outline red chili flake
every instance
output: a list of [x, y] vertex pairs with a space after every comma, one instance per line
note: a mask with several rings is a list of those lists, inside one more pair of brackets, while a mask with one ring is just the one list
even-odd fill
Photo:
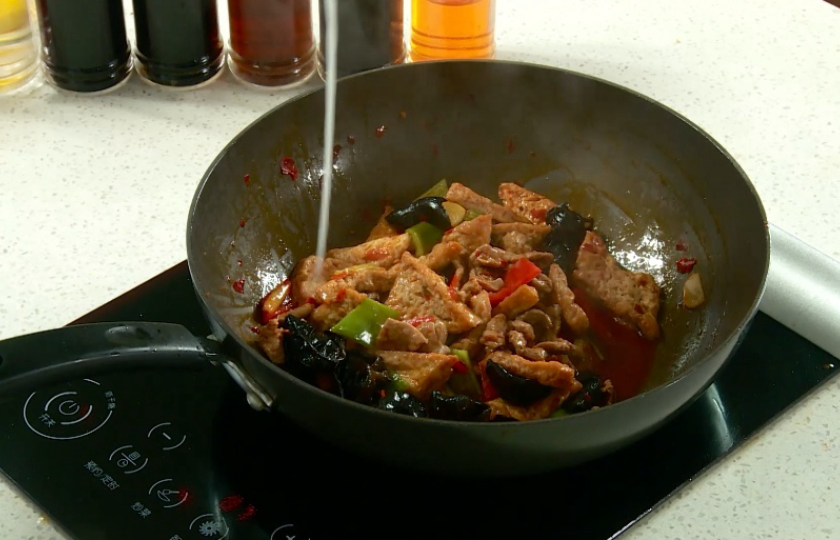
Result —
[[343, 147], [339, 144], [335, 144], [333, 148], [333, 160], [336, 161], [342, 148]]
[[245, 282], [243, 278], [232, 283], [232, 287], [236, 292], [240, 294], [244, 292]]
[[242, 259], [238, 259], [237, 262], [238, 266], [242, 266], [243, 262]]
[[386, 395], [386, 393], [384, 389], [383, 389], [381, 390], [380, 391], [380, 398], [384, 398]]
[[400, 118], [405, 119], [407, 115], [405, 111], [401, 111], [400, 114]]
[[244, 229], [246, 221], [243, 217], [239, 222], [240, 227]]
[[287, 175], [293, 180], [296, 180], [298, 175], [298, 170], [295, 163], [294, 159], [288, 157], [284, 157], [281, 162], [280, 170], [282, 174]]
[[512, 140], [508, 140], [506, 146], [508, 153], [512, 153], [514, 151], [515, 147], [515, 146]]
[[404, 321], [413, 326], [416, 327], [426, 322], [434, 322], [436, 317], [430, 316], [426, 316], [424, 317], [419, 317], [411, 319]]
[[336, 295], [336, 302], [339, 302], [343, 300], [347, 293], [347, 289], [341, 289]]
[[218, 504], [218, 507], [225, 512], [229, 512], [234, 509], [240, 506], [244, 502], [244, 498], [238, 495], [232, 495], [224, 497]]
[[355, 144], [355, 139], [352, 135], [348, 135], [347, 138], [347, 140], [348, 144], [353, 145]]
[[343, 279], [348, 276], [348, 272], [344, 271], [343, 271], [333, 275], [330, 279], [331, 280], [338, 280]]
[[544, 222], [547, 212], [547, 208], [538, 208], [530, 211], [529, 213], [533, 220], [535, 220], [538, 222]]
[[386, 129], [386, 126], [382, 125], [382, 126], [377, 127], [375, 131], [375, 134], [377, 138], [381, 138], [383, 136]]
[[679, 239], [679, 240], [674, 248], [678, 251], [687, 251], [688, 248], [686, 244], [683, 239]]
[[363, 253], [363, 260], [374, 261], [383, 259], [389, 256], [389, 251], [384, 248], [372, 248]]
[[259, 328], [256, 326], [251, 326], [249, 329], [255, 334], [259, 334]]
[[467, 365], [460, 361], [457, 361], [454, 365], [453, 363], [452, 369], [455, 373], [462, 374], [467, 373], [468, 370]]
[[437, 156], [438, 154], [438, 147], [437, 143], [432, 143], [432, 152], [434, 156]]
[[677, 260], [676, 265], [679, 272], [684, 274], [691, 272], [691, 271], [697, 262], [697, 259], [693, 258], [688, 258], [684, 257]]
[[250, 186], [250, 182], [251, 182], [250, 178], [250, 174], [246, 174], [243, 179], [245, 184], [248, 186]]

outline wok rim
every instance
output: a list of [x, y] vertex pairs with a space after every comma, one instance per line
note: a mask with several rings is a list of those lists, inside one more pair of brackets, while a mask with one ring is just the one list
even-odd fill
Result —
[[[451, 64], [503, 64], [523, 67], [527, 69], [557, 72], [569, 76], [586, 79], [618, 90], [661, 109], [707, 140], [728, 162], [746, 185], [762, 220], [764, 228], [765, 259], [757, 292], [752, 303], [734, 329], [726, 334], [719, 344], [702, 353], [702, 358], [677, 376], [625, 400], [602, 408], [560, 417], [514, 422], [476, 422], [436, 419], [425, 417], [420, 418], [397, 414], [352, 401], [325, 391], [298, 378], [272, 363], [249, 344], [221, 317], [217, 309], [207, 302], [202, 291], [207, 290], [193, 270], [193, 265], [197, 263], [198, 249], [194, 244], [192, 232], [197, 208], [210, 178], [220, 162], [228, 156], [231, 148], [257, 125], [281, 109], [319, 93], [325, 92], [325, 84], [301, 93], [271, 108], [256, 118], [234, 136], [218, 153], [204, 173], [194, 193], [189, 209], [187, 224], [187, 264], [196, 295], [205, 312], [236, 342], [237, 346], [259, 361], [273, 373], [309, 391], [315, 392], [338, 404], [356, 408], [364, 414], [381, 415], [395, 422], [405, 422], [419, 425], [468, 426], [472, 429], [493, 430], [529, 429], [526, 426], [537, 426], [564, 421], [580, 421], [606, 411], [626, 409], [654, 394], [660, 393], [686, 379], [712, 358], [719, 355], [742, 335], [756, 315], [767, 286], [772, 246], [766, 210], [753, 182], [732, 155], [713, 137], [701, 127], [677, 111], [646, 95], [615, 82], [561, 67], [524, 61], [491, 59], [446, 59], [391, 65], [343, 77], [337, 80], [337, 89], [343, 81], [365, 77], [386, 70], [422, 69], [422, 65]], [[722, 363], [696, 394], [683, 399], [675, 414], [712, 385], [718, 374], [732, 357], [731, 349]], [[271, 396], [281, 402], [282, 396]]]

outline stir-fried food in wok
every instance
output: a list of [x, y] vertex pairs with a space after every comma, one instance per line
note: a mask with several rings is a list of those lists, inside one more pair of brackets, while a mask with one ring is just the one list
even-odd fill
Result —
[[630, 271], [615, 261], [592, 219], [512, 182], [499, 185], [497, 203], [458, 183], [440, 182], [408, 205], [395, 209], [388, 206], [364, 243], [330, 250], [322, 261], [313, 255], [297, 262], [291, 277], [262, 299], [256, 311], [260, 320], [258, 344], [266, 357], [299, 378], [346, 399], [400, 414], [461, 421], [530, 420], [588, 411], [638, 394], [650, 369], [659, 333], [660, 287], [651, 275]]

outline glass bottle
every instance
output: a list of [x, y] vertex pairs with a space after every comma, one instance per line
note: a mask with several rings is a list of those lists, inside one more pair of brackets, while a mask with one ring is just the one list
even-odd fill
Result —
[[219, 74], [224, 60], [224, 47], [220, 33], [216, 0], [133, 0], [136, 35], [136, 56], [138, 72], [146, 79], [157, 84], [174, 87], [193, 86], [209, 81]]
[[495, 0], [412, 0], [412, 19], [410, 56], [412, 61], [459, 58], [492, 58], [495, 53]]
[[[337, 7], [338, 33], [339, 37], [336, 51], [338, 69], [337, 78], [388, 65], [401, 63], [405, 60], [406, 52], [403, 28], [404, 24], [403, 0], [338, 0]], [[319, 0], [320, 25], [320, 40], [318, 52], [318, 68], [320, 76], [325, 79], [326, 27], [324, 0]]]
[[32, 33], [31, 26], [26, 0], [0, 0], [0, 93], [9, 92], [22, 86], [32, 79], [36, 72], [38, 56]]
[[58, 88], [74, 92], [90, 93], [111, 90], [128, 78], [132, 67], [131, 52], [127, 39], [122, 0], [36, 0], [41, 31], [44, 62], [47, 80]]
[[310, 0], [228, 0], [230, 31], [229, 61], [231, 70], [236, 77], [245, 82], [260, 86], [278, 87], [305, 81], [315, 70], [315, 43]]

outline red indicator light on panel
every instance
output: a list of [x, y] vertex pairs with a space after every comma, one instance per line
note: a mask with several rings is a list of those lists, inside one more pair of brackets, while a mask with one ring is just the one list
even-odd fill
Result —
[[230, 495], [225, 497], [218, 503], [219, 509], [225, 512], [229, 512], [237, 508], [243, 504], [244, 500], [243, 496], [237, 495]]
[[257, 513], [256, 507], [252, 504], [248, 504], [247, 506], [239, 516], [235, 519], [240, 522], [248, 521], [252, 519]]

